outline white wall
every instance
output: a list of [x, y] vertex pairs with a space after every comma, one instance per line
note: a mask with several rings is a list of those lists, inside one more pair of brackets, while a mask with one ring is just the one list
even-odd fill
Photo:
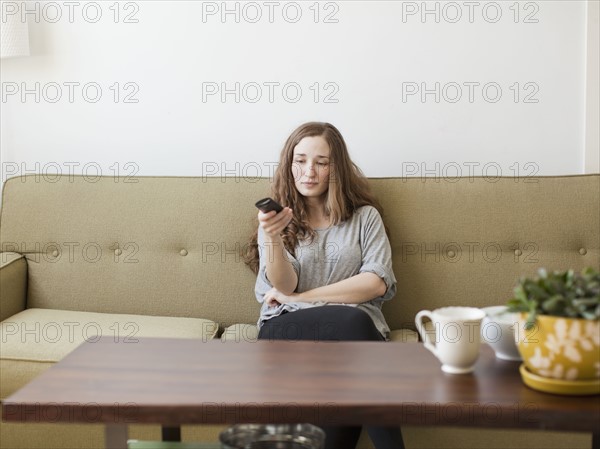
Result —
[[600, 66], [600, 3], [596, 0], [588, 0], [587, 7], [587, 55], [586, 106], [586, 148], [585, 169], [586, 173], [600, 173]]
[[[320, 2], [274, 2], [272, 24], [266, 2], [227, 2], [228, 9], [240, 8], [239, 23], [234, 15], [207, 14], [223, 2], [168, 2], [152, 1], [120, 2], [117, 24], [111, 2], [76, 2], [71, 22], [68, 2], [27, 2], [27, 7], [40, 13], [28, 15], [32, 56], [2, 60], [1, 146], [2, 178], [35, 170], [82, 174], [85, 163], [91, 175], [98, 166], [104, 174], [135, 172], [139, 175], [269, 175], [268, 164], [276, 162], [286, 136], [301, 122], [313, 120], [331, 121], [344, 133], [352, 155], [368, 176], [445, 175], [543, 175], [583, 173], [585, 160], [586, 30], [586, 1], [563, 1], [479, 1], [470, 9], [469, 2]], [[241, 97], [206, 95], [207, 87], [223, 84], [232, 89], [239, 82]], [[409, 95], [411, 87], [434, 89], [440, 82], [440, 97]], [[262, 99], [253, 103], [256, 92], [252, 82], [262, 86]], [[278, 83], [271, 103], [266, 83]], [[35, 90], [38, 82], [39, 103], [32, 92], [23, 96], [23, 88]], [[435, 14], [421, 15], [423, 8], [440, 11], [437, 23]], [[70, 102], [68, 83], [79, 83]], [[471, 101], [466, 83], [477, 83]], [[462, 89], [462, 99], [453, 103], [457, 85]], [[94, 85], [100, 87], [103, 95], [96, 103]], [[303, 92], [294, 104], [295, 86], [300, 86]], [[492, 102], [497, 86], [502, 91], [500, 100]], [[87, 100], [81, 88], [90, 82]], [[58, 84], [63, 96], [54, 103]], [[250, 24], [259, 9], [263, 18]], [[295, 23], [291, 23], [299, 9], [303, 16]], [[319, 99], [315, 102], [315, 83], [319, 83]], [[93, 24], [98, 8], [103, 16]], [[138, 103], [125, 102], [127, 93]], [[287, 98], [280, 87], [288, 83]]]

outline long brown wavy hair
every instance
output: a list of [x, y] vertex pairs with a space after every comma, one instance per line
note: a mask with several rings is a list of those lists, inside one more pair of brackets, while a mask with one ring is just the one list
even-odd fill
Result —
[[[345, 141], [338, 129], [329, 123], [317, 122], [309, 122], [299, 126], [288, 138], [280, 154], [279, 164], [275, 172], [271, 190], [271, 197], [283, 206], [289, 206], [293, 211], [293, 218], [281, 234], [286, 249], [295, 257], [295, 249], [299, 241], [307, 239], [311, 242], [317, 234], [308, 223], [308, 208], [305, 198], [296, 190], [293, 166], [293, 153], [296, 146], [303, 138], [320, 136], [325, 139], [330, 149], [330, 164], [329, 187], [325, 194], [325, 215], [329, 217], [332, 225], [336, 225], [350, 218], [359, 207], [369, 205], [375, 207], [383, 218], [383, 210], [379, 202], [372, 194], [367, 179], [357, 165], [350, 159]], [[252, 235], [244, 255], [244, 261], [256, 275], [259, 269], [259, 253], [257, 241], [258, 229]]]

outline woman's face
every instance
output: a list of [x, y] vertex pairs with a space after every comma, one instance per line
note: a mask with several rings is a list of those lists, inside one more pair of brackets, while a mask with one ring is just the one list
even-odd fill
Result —
[[294, 148], [293, 155], [292, 173], [294, 177], [295, 185], [299, 193], [306, 197], [311, 197], [318, 198], [327, 192], [329, 186], [330, 164], [330, 149], [325, 139], [321, 136], [304, 137]]

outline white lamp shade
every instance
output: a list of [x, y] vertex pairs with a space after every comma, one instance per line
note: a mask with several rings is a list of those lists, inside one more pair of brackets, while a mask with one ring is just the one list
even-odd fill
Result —
[[14, 15], [3, 15], [2, 19], [0, 22], [0, 58], [5, 58], [21, 56], [27, 56], [30, 54], [29, 45], [29, 40], [28, 25], [26, 21], [22, 19], [20, 14], [16, 14]]

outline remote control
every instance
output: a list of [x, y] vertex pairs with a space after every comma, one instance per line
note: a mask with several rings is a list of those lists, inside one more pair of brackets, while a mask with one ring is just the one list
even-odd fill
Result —
[[282, 209], [283, 211], [283, 207], [271, 198], [267, 197], [260, 200], [255, 203], [255, 206], [259, 209], [264, 213], [267, 213], [273, 210], [275, 210], [278, 214]]

